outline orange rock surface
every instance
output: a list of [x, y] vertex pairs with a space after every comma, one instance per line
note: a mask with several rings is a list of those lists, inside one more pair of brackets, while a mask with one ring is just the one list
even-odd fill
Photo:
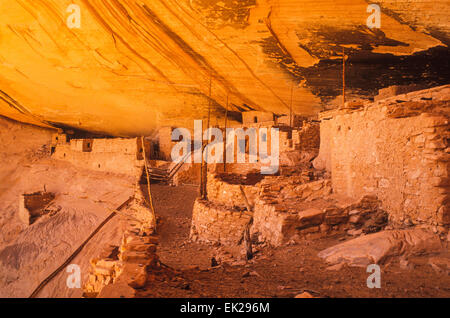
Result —
[[[322, 64], [337, 62], [344, 47], [351, 56], [381, 57], [390, 54], [395, 57], [409, 56], [438, 47], [447, 47], [449, 30], [448, 18], [449, 8], [448, 1], [378, 1], [382, 8], [381, 29], [370, 29], [366, 26], [368, 1], [359, 0], [244, 0], [240, 1], [224, 0], [94, 0], [18, 0], [0, 2], [0, 115], [35, 124], [65, 126], [123, 136], [149, 134], [156, 126], [171, 125], [193, 126], [193, 119], [206, 118], [211, 87], [212, 107], [212, 122], [222, 121], [228, 96], [231, 110], [236, 112], [252, 109], [272, 111], [278, 114], [288, 114], [292, 96], [293, 111], [312, 115], [323, 108], [324, 96], [330, 101], [339, 95], [340, 66], [334, 64], [334, 72]], [[66, 23], [69, 16], [67, 9], [73, 2], [81, 7], [81, 28], [69, 29]], [[354, 80], [354, 91], [365, 91], [359, 85], [360, 80]]]

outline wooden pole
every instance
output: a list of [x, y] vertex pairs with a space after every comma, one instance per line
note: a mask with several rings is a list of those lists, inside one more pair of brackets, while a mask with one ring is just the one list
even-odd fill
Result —
[[[208, 109], [208, 118], [207, 127], [210, 128], [211, 112], [211, 104], [212, 86], [212, 77], [210, 74], [209, 91]], [[208, 138], [210, 137], [208, 133]]]
[[227, 94], [226, 106], [225, 121], [224, 129], [225, 131], [223, 143], [224, 147], [223, 156], [224, 172], [226, 172], [226, 154], [227, 136], [227, 125], [228, 115], [228, 111], [229, 95]]
[[345, 53], [345, 48], [343, 48], [343, 70], [342, 75], [343, 87], [342, 91], [343, 97], [343, 101], [342, 108], [345, 108], [345, 98], [346, 100], [345, 93], [345, 85], [346, 87], [345, 78], [345, 62], [346, 58]]
[[293, 117], [292, 119], [293, 115], [292, 109], [293, 99], [293, 84], [294, 84], [292, 81], [291, 86], [291, 92], [290, 109], [290, 117], [289, 115], [290, 122], [290, 126], [292, 129], [293, 123]]
[[253, 258], [252, 244], [251, 239], [250, 233], [250, 229], [253, 223], [253, 209], [250, 204], [245, 193], [244, 189], [242, 185], [240, 185], [240, 190], [245, 203], [249, 214], [251, 214], [250, 218], [247, 224], [246, 225], [243, 235], [239, 243], [240, 245], [243, 240], [246, 251], [246, 255], [248, 261], [249, 260]]
[[[204, 189], [203, 184], [204, 180], [204, 176], [203, 172], [204, 168], [203, 149], [204, 151], [203, 144], [203, 135], [200, 137], [202, 138], [201, 151], [201, 163], [200, 170], [201, 168], [200, 175], [200, 196], [203, 200], [204, 196], [204, 192], [203, 194]], [[202, 128], [203, 126], [203, 118], [202, 120]]]
[[[208, 169], [207, 163], [207, 154], [206, 152], [205, 158], [206, 160], [203, 160], [203, 153], [206, 147], [206, 144], [209, 142], [210, 136], [208, 132], [206, 142], [202, 143], [202, 159], [203, 165], [202, 172], [203, 176], [202, 189], [203, 189], [201, 194], [202, 198], [202, 199], [206, 200], [207, 198], [207, 167]], [[207, 129], [211, 128], [210, 127], [211, 113], [211, 108], [212, 82], [212, 75], [210, 75], [209, 90], [208, 110], [207, 125]]]
[[148, 202], [152, 216], [153, 220], [152, 225], [153, 229], [156, 233], [156, 215], [154, 209], [152, 197], [151, 193], [151, 189], [150, 178], [148, 169], [149, 169], [146, 156], [145, 146], [144, 142], [144, 138], [145, 137], [141, 136], [141, 140], [143, 153], [145, 172], [146, 170], [147, 185], [147, 189], [149, 198], [149, 202]]

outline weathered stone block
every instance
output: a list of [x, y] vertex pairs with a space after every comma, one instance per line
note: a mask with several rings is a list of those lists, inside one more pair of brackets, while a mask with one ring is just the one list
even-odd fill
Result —
[[325, 215], [325, 212], [321, 210], [312, 208], [312, 209], [305, 210], [298, 213], [298, 216], [299, 228], [304, 228], [321, 224]]

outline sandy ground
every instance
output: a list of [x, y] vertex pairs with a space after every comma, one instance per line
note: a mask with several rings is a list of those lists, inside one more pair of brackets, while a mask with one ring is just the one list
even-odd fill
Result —
[[[79, 169], [68, 163], [50, 159], [51, 131], [10, 121], [0, 117], [0, 143], [2, 147], [0, 154], [0, 297], [28, 297], [39, 284], [68, 258], [103, 220], [116, 208], [134, 194], [134, 181], [127, 177]], [[80, 266], [83, 282], [87, 279], [90, 267], [89, 261], [100, 254], [103, 248], [109, 244], [119, 245], [122, 237], [118, 219], [112, 219], [84, 248], [72, 263]], [[23, 223], [18, 216], [20, 194], [45, 190], [56, 194], [51, 206], [57, 211], [55, 215], [45, 215], [30, 226]], [[68, 275], [66, 271], [61, 271], [42, 291], [37, 297], [81, 297], [82, 289], [68, 289], [66, 282]]]
[[417, 258], [410, 261], [415, 265], [413, 269], [402, 268], [398, 261], [381, 267], [381, 289], [371, 289], [367, 287], [367, 279], [369, 275], [364, 268], [344, 267], [338, 271], [327, 270], [327, 265], [316, 255], [320, 251], [343, 241], [336, 238], [330, 238], [311, 241], [304, 241], [296, 245], [273, 248], [266, 247], [259, 250], [253, 260], [244, 265], [231, 266], [226, 264], [211, 268], [211, 258], [215, 255], [217, 247], [209, 245], [189, 242], [189, 230], [193, 203], [197, 194], [197, 188], [189, 186], [172, 187], [159, 185], [151, 185], [157, 214], [161, 219], [158, 229], [161, 241], [158, 253], [163, 263], [177, 270], [177, 275], [155, 275], [149, 285], [137, 293], [139, 297], [292, 297], [306, 290], [316, 297], [450, 297], [450, 278], [447, 273], [437, 272], [427, 263], [428, 257]]
[[[7, 216], [6, 211], [10, 213], [7, 223], [2, 226], [2, 230], [6, 231], [20, 224], [17, 215], [19, 194], [37, 191], [44, 183], [49, 191], [55, 193], [56, 197], [52, 204], [59, 207], [60, 211], [53, 216], [45, 215], [30, 226], [23, 226], [13, 235], [11, 240], [0, 245], [0, 297], [28, 297], [41, 281], [62, 264], [112, 211], [134, 194], [133, 182], [121, 176], [107, 175], [103, 173], [79, 170], [67, 163], [49, 159], [45, 159], [19, 172], [18, 182], [1, 194], [0, 210]], [[80, 266], [83, 279], [86, 279], [90, 267], [89, 260], [97, 256], [107, 244], [119, 245], [122, 235], [118, 222], [114, 219], [80, 253], [73, 263]], [[83, 291], [76, 289], [68, 289], [66, 284], [67, 272], [61, 271], [42, 292], [38, 297], [80, 297]]]

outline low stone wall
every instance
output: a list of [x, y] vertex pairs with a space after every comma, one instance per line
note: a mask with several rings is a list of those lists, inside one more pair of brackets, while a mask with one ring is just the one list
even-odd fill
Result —
[[214, 204], [210, 202], [198, 199], [194, 204], [190, 237], [192, 241], [209, 242], [218, 242], [225, 245], [237, 245], [242, 237], [246, 226], [250, 220], [251, 214], [245, 211], [241, 211]]
[[199, 185], [200, 183], [201, 171], [201, 164], [191, 163], [187, 164], [187, 163], [183, 165], [183, 167], [174, 175], [173, 180], [173, 184], [177, 186], [180, 185]]
[[[261, 168], [262, 166], [260, 162], [256, 163], [250, 163], [246, 162], [248, 163], [227, 163], [226, 166], [226, 171], [223, 163], [213, 164], [209, 164], [208, 167], [208, 172], [213, 173], [231, 173], [235, 174], [244, 175], [251, 173], [255, 173], [255, 172], [259, 173], [261, 172]], [[248, 155], [246, 155], [246, 161], [248, 161]]]
[[214, 174], [208, 174], [207, 192], [208, 200], [216, 204], [226, 206], [232, 208], [239, 208], [243, 209], [246, 208], [246, 203], [240, 188], [242, 187], [249, 203], [252, 207], [254, 205], [259, 189], [258, 184], [254, 185], [249, 185], [231, 184], [221, 179], [220, 175]]
[[311, 239], [339, 234], [359, 235], [363, 233], [371, 233], [379, 231], [387, 225], [387, 213], [379, 208], [380, 202], [374, 197], [367, 196], [363, 198], [360, 202], [341, 205], [337, 204], [331, 199], [326, 203], [329, 205], [324, 207], [323, 202], [303, 208], [300, 201], [285, 203], [274, 202], [269, 198], [268, 200], [263, 198], [257, 202], [255, 207], [254, 218], [252, 229], [252, 233], [258, 236], [258, 241], [263, 241], [273, 246], [279, 246], [294, 239], [308, 238]]
[[252, 231], [261, 234], [263, 239], [274, 245], [280, 245], [286, 238], [295, 234], [289, 234], [290, 230], [288, 224], [291, 220], [294, 224], [299, 210], [297, 205], [303, 203], [312, 201], [329, 196], [331, 192], [331, 181], [327, 179], [314, 180], [317, 176], [312, 172], [306, 169], [293, 176], [267, 176], [261, 179], [256, 178], [254, 174], [240, 176], [232, 174], [225, 175], [212, 173], [208, 174], [208, 183], [207, 187], [208, 201], [198, 200], [194, 206], [191, 234], [191, 239], [209, 242], [219, 242], [225, 245], [235, 245], [240, 240], [252, 213], [245, 212], [247, 207], [241, 188], [243, 189], [246, 197], [254, 212], [255, 217]]
[[[121, 227], [124, 233], [122, 237], [122, 242], [120, 246], [109, 246], [96, 258], [91, 260], [91, 270], [87, 281], [83, 288], [84, 296], [88, 298], [103, 297], [107, 298], [130, 297], [134, 297], [134, 289], [141, 288], [147, 283], [148, 271], [159, 268], [159, 259], [156, 253], [157, 250], [158, 238], [153, 235], [156, 225], [156, 221], [153, 214], [145, 204], [145, 199], [137, 183], [135, 191], [135, 198], [123, 212], [116, 211], [121, 220]], [[115, 285], [112, 289], [107, 287], [112, 285]], [[121, 284], [123, 288], [115, 286]]]
[[271, 192], [276, 199], [296, 198], [305, 201], [311, 201], [319, 198], [328, 196], [331, 192], [331, 181], [327, 179], [316, 180], [317, 177], [313, 171], [303, 170], [298, 175], [288, 176], [266, 176], [260, 180], [256, 180], [254, 184], [244, 184], [247, 183], [254, 183], [249, 180], [255, 176], [251, 174], [240, 176], [242, 178], [241, 182], [229, 183], [222, 174], [208, 173], [208, 179], [207, 190], [208, 200], [216, 204], [234, 208], [243, 209], [247, 208], [241, 189], [243, 189], [250, 206], [254, 206], [260, 195], [266, 196]]
[[[91, 272], [86, 283], [83, 288], [84, 292], [84, 297], [89, 298], [101, 297], [99, 298], [133, 297], [134, 293], [133, 289], [142, 288], [147, 281], [148, 271], [153, 268], [158, 267], [158, 257], [156, 254], [158, 239], [153, 236], [143, 236], [133, 232], [126, 232], [123, 237], [122, 244], [117, 255], [110, 253], [103, 258], [98, 258], [91, 260]], [[119, 294], [125, 290], [122, 288], [117, 288], [113, 286], [121, 283], [122, 281], [128, 288], [127, 294], [121, 295]], [[105, 287], [112, 285], [106, 292]]]
[[113, 252], [112, 248], [108, 255], [102, 255], [98, 258], [90, 260], [91, 270], [86, 283], [83, 287], [84, 293], [83, 297], [90, 298], [95, 298], [98, 294], [105, 286], [113, 283], [121, 273], [122, 267], [123, 264], [117, 259], [119, 258], [112, 256]]
[[333, 191], [341, 195], [357, 198], [367, 194], [376, 195], [382, 202], [383, 208], [389, 212], [391, 221], [395, 223], [439, 225], [442, 232], [450, 223], [449, 194], [449, 171], [450, 153], [449, 143], [450, 85], [443, 87], [405, 94], [363, 107], [357, 110], [338, 110], [321, 114], [321, 145], [319, 158], [315, 160], [315, 167], [328, 169], [331, 173]]
[[261, 184], [261, 193], [262, 197], [267, 198], [272, 197], [272, 199], [280, 200], [294, 198], [306, 202], [325, 197], [331, 194], [332, 191], [331, 186], [331, 181], [328, 179], [322, 179], [320, 180], [307, 182], [303, 176], [294, 176], [290, 177], [270, 177], [264, 180]]

